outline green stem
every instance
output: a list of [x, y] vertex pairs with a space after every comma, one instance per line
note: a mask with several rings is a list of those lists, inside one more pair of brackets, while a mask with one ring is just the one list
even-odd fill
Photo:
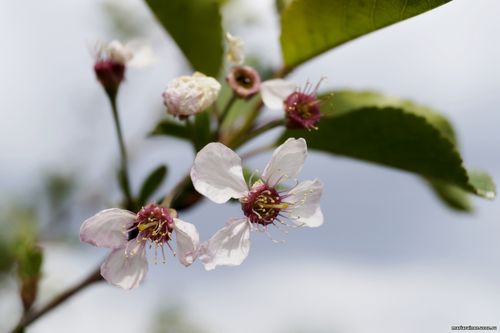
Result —
[[112, 109], [113, 118], [118, 139], [121, 158], [120, 180], [123, 184], [123, 189], [124, 195], [126, 199], [126, 207], [129, 209], [133, 208], [133, 198], [131, 193], [128, 166], [127, 151], [124, 143], [123, 134], [121, 127], [120, 121], [119, 114], [116, 102], [117, 90], [106, 90]]
[[255, 121], [259, 115], [261, 110], [263, 106], [263, 103], [261, 99], [251, 111], [247, 117], [244, 123], [239, 131], [239, 134], [235, 137], [239, 137], [242, 134], [246, 133], [250, 131]]
[[285, 119], [275, 119], [265, 124], [250, 131], [250, 130], [244, 134], [236, 138], [235, 140], [228, 144], [229, 147], [234, 149], [238, 148], [247, 142], [264, 133], [271, 129], [281, 126], [285, 124]]
[[270, 144], [262, 146], [261, 146], [251, 150], [245, 153], [241, 154], [240, 153], [240, 157], [243, 161], [253, 157], [261, 153], [263, 153], [271, 150], [276, 147], [274, 146], [276, 145]]
[[230, 110], [237, 98], [236, 94], [233, 92], [230, 98], [226, 104], [222, 112], [219, 117], [218, 121], [219, 125], [219, 130], [222, 125]]

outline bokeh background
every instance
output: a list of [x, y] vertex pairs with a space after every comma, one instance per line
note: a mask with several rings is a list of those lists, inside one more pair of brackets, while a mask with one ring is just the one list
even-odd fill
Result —
[[[476, 199], [474, 214], [453, 213], [441, 204], [423, 182], [409, 174], [345, 158], [310, 153], [301, 179], [320, 178], [326, 185], [322, 201], [326, 222], [320, 229], [292, 230], [287, 236], [275, 232], [275, 237], [287, 239], [285, 244], [274, 244], [264, 235], [253, 233], [251, 253], [242, 266], [206, 272], [198, 262], [186, 270], [172, 257], [167, 264], [151, 265], [146, 281], [139, 289], [128, 292], [104, 284], [94, 285], [34, 324], [29, 333], [80, 332], [151, 332], [164, 333], [239, 332], [316, 332], [448, 332], [451, 325], [500, 325], [500, 204]], [[146, 138], [146, 134], [163, 114], [161, 93], [170, 79], [190, 72], [179, 50], [156, 22], [141, 0], [53, 0], [44, 2], [23, 0], [0, 2], [0, 104], [0, 205], [5, 233], [20, 220], [37, 211], [41, 241], [46, 254], [39, 302], [44, 302], [83, 277], [106, 256], [106, 251], [78, 244], [79, 223], [95, 212], [114, 205], [120, 198], [115, 176], [119, 156], [108, 102], [92, 71], [93, 59], [89, 47], [97, 40], [140, 38], [149, 42], [159, 59], [158, 63], [142, 70], [129, 70], [118, 99], [131, 162], [133, 188], [159, 163], [168, 163], [171, 172], [163, 190], [171, 188], [190, 166], [194, 157], [190, 145], [172, 138]], [[437, 9], [353, 41], [300, 67], [290, 78], [299, 83], [327, 76], [323, 89], [338, 88], [371, 89], [417, 101], [447, 114], [456, 127], [466, 164], [488, 170], [496, 180], [500, 179], [500, 112], [500, 43], [500, 2], [493, 0], [456, 0]], [[261, 59], [263, 68], [280, 65], [278, 18], [272, 0], [234, 0], [224, 7], [226, 29], [244, 38], [248, 54]], [[229, 218], [241, 214], [237, 205], [220, 206], [207, 201], [181, 217], [197, 225], [205, 240]], [[0, 332], [13, 327], [21, 310], [15, 279], [7, 277], [0, 281]], [[250, 167], [262, 169], [270, 154], [249, 160]]]

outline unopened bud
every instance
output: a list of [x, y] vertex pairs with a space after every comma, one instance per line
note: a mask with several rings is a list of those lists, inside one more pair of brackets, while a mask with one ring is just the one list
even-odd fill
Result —
[[106, 90], [115, 91], [117, 90], [120, 84], [124, 80], [125, 68], [126, 68], [124, 64], [115, 62], [111, 60], [103, 60], [97, 62], [94, 66], [94, 70], [99, 81]]
[[167, 112], [172, 115], [180, 117], [187, 117], [201, 112], [211, 106], [217, 99], [221, 86], [219, 82], [213, 78], [206, 76], [201, 73], [197, 72], [190, 76], [181, 76], [171, 81], [162, 95], [164, 100], [164, 104], [167, 108]]
[[232, 67], [229, 73], [226, 78], [226, 80], [233, 91], [238, 97], [246, 99], [250, 98], [259, 92], [260, 88], [261, 80], [259, 75], [257, 71], [253, 68], [249, 66], [236, 66]]

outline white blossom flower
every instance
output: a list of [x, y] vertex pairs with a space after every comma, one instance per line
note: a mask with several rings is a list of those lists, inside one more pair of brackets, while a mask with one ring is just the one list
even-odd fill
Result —
[[109, 61], [129, 67], [133, 67], [140, 68], [152, 64], [158, 60], [150, 47], [143, 42], [138, 40], [133, 40], [124, 44], [116, 40], [114, 40], [108, 43], [101, 41], [97, 42], [94, 48], [96, 62], [103, 61]]
[[244, 51], [244, 43], [242, 39], [238, 37], [234, 36], [227, 32], [226, 34], [227, 50], [226, 54], [228, 62], [233, 65], [239, 65], [243, 64], [245, 56]]
[[305, 86], [301, 91], [295, 83], [281, 79], [274, 79], [266, 81], [261, 84], [261, 94], [263, 102], [270, 110], [281, 110], [285, 111], [287, 128], [303, 129], [317, 129], [316, 125], [319, 123], [321, 117], [320, 108], [320, 102], [317, 96], [317, 92], [320, 85], [324, 78], [322, 78], [315, 87], [308, 83]]
[[162, 95], [164, 100], [164, 103], [167, 108], [167, 112], [175, 116], [186, 117], [199, 113], [211, 106], [217, 99], [221, 86], [219, 82], [215, 79], [198, 72], [196, 72], [191, 76], [181, 76], [171, 81]]
[[[191, 179], [196, 190], [216, 203], [223, 203], [232, 198], [240, 200], [244, 218], [232, 219], [209, 240], [200, 246], [199, 255], [208, 271], [219, 265], [239, 265], [247, 257], [250, 247], [250, 231], [254, 229], [268, 233], [268, 228], [271, 224], [277, 227], [281, 225], [293, 227], [297, 226], [318, 227], [323, 223], [323, 216], [320, 206], [320, 202], [323, 186], [319, 180], [298, 182], [293, 188], [284, 189], [286, 180], [295, 179], [302, 168], [307, 154], [307, 147], [304, 138], [296, 139], [290, 138], [274, 151], [272, 158], [264, 170], [261, 179], [252, 184], [246, 184], [243, 176], [241, 160], [236, 153], [221, 143], [211, 143], [206, 146], [197, 154], [191, 172]], [[290, 220], [291, 225], [287, 224], [284, 219]]]
[[115, 40], [107, 44], [101, 41], [97, 42], [94, 48], [94, 55], [95, 59], [94, 70], [98, 79], [105, 89], [116, 90], [124, 79], [126, 67], [144, 67], [156, 61], [156, 58], [150, 48], [138, 41], [134, 41], [124, 44]]
[[177, 253], [178, 260], [185, 266], [191, 265], [196, 258], [199, 240], [199, 236], [195, 226], [177, 218], [174, 210], [168, 209], [155, 204], [151, 204], [141, 209], [137, 214], [126, 210], [115, 208], [104, 210], [83, 222], [80, 231], [80, 240], [98, 247], [110, 248], [112, 251], [101, 267], [101, 275], [109, 282], [124, 289], [132, 289], [138, 287], [145, 276], [148, 268], [146, 256], [146, 243], [149, 243], [149, 248], [154, 248], [156, 262], [159, 248], [164, 262], [166, 261], [163, 248], [165, 244], [173, 251], [169, 242], [175, 232], [176, 237]]

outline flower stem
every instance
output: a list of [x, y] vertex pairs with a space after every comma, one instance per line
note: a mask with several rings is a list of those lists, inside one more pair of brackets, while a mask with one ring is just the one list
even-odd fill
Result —
[[233, 91], [232, 94], [230, 98], [226, 104], [223, 110], [218, 119], [219, 126], [219, 130], [220, 129], [232, 106], [237, 99], [237, 96], [236, 96]]
[[285, 124], [285, 120], [280, 118], [270, 121], [267, 123], [250, 131], [250, 129], [246, 133], [241, 136], [230, 142], [228, 146], [234, 149], [238, 148], [247, 142], [271, 129], [281, 126]]
[[120, 178], [121, 185], [126, 201], [126, 208], [133, 209], [133, 198], [131, 193], [128, 166], [127, 151], [124, 143], [123, 134], [121, 127], [120, 121], [119, 114], [116, 101], [117, 90], [106, 90], [107, 95], [111, 104], [114, 123], [119, 144], [119, 148], [121, 157]]
[[23, 332], [25, 328], [41, 317], [55, 308], [82, 290], [96, 282], [102, 281], [103, 279], [100, 273], [100, 266], [78, 284], [68, 289], [41, 308], [35, 311], [31, 310], [24, 314], [19, 323], [12, 331], [12, 333], [18, 333]]
[[261, 146], [251, 150], [245, 153], [239, 155], [242, 160], [246, 160], [255, 156], [261, 153], [263, 153], [271, 150], [275, 147], [273, 144], [269, 144], [267, 145]]

